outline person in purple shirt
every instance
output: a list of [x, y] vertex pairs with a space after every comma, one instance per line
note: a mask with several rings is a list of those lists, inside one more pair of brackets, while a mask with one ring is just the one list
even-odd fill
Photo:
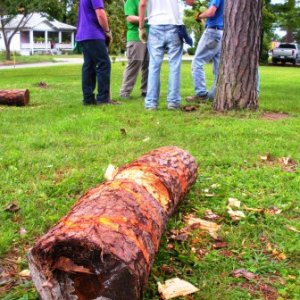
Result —
[[[102, 104], [118, 104], [118, 102], [111, 99], [110, 94], [110, 86], [111, 64], [108, 52], [108, 47], [112, 41], [112, 34], [109, 25], [107, 16], [105, 11], [104, 0], [81, 0], [79, 7], [76, 41], [80, 43], [83, 52], [84, 62], [82, 68], [82, 81], [83, 103], [85, 105]], [[94, 92], [96, 86], [96, 82], [98, 87], [96, 98]]]

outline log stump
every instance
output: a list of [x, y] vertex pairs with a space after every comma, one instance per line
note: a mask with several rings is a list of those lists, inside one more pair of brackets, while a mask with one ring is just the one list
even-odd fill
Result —
[[18, 90], [0, 90], [0, 105], [19, 106], [25, 106], [29, 104], [29, 99], [30, 94], [28, 89], [20, 90], [22, 89]]
[[197, 165], [193, 157], [185, 151], [176, 147], [163, 147], [152, 151], [129, 164], [120, 168], [115, 172], [113, 180], [104, 183], [90, 190], [77, 201], [68, 214], [61, 219], [48, 233], [38, 239], [28, 255], [28, 260], [32, 278], [41, 298], [45, 300], [71, 299], [88, 300], [96, 299], [109, 300], [136, 300], [141, 299], [144, 291], [166, 222], [197, 178]]

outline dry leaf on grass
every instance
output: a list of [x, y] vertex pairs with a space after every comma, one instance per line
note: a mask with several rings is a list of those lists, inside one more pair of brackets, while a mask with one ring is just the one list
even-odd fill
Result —
[[240, 208], [241, 204], [241, 203], [238, 199], [234, 198], [228, 198], [228, 202], [227, 207], [234, 208]]
[[173, 250], [175, 248], [174, 244], [170, 243], [168, 243], [166, 247], [167, 250]]
[[258, 278], [258, 275], [254, 273], [248, 271], [244, 269], [239, 269], [235, 270], [230, 274], [234, 277], [239, 278], [237, 277], [242, 277], [248, 280], [253, 280]]
[[280, 163], [285, 166], [295, 166], [297, 165], [296, 160], [295, 162], [292, 158], [288, 157], [282, 157], [278, 159], [279, 163]]
[[6, 206], [5, 211], [12, 212], [16, 212], [20, 210], [20, 208], [17, 203], [18, 202], [14, 201], [12, 202]]
[[260, 213], [264, 212], [264, 209], [262, 208], [252, 208], [245, 206], [243, 206], [243, 209], [249, 211]]
[[281, 213], [283, 211], [281, 210], [276, 207], [272, 207], [272, 208], [264, 210], [264, 211], [266, 214], [277, 215]]
[[167, 274], [174, 274], [176, 270], [175, 269], [174, 267], [170, 267], [170, 266], [164, 264], [164, 266], [163, 264], [160, 268], [161, 271]]
[[279, 158], [278, 160], [282, 167], [282, 170], [284, 171], [291, 172], [289, 173], [295, 172], [297, 166], [297, 162], [289, 157], [281, 157], [283, 158]]
[[244, 213], [241, 211], [239, 211], [235, 210], [235, 211], [230, 208], [228, 210], [228, 214], [231, 216], [232, 220], [237, 221], [241, 220], [241, 219], [246, 217]]
[[185, 296], [196, 292], [200, 290], [194, 286], [190, 283], [184, 280], [177, 278], [167, 280], [163, 285], [159, 281], [158, 284], [158, 291], [161, 296], [161, 298], [167, 300], [167, 299], [171, 299], [176, 297]]
[[265, 155], [259, 156], [260, 160], [263, 161], [271, 161], [272, 159], [271, 160], [271, 155], [272, 154], [268, 153]]
[[41, 81], [36, 84], [36, 85], [41, 88], [48, 88], [49, 86], [46, 82], [42, 81]]
[[188, 226], [193, 229], [198, 229], [198, 228], [208, 232], [211, 236], [212, 238], [217, 239], [218, 239], [218, 237], [217, 233], [219, 230], [221, 226], [213, 222], [208, 221], [198, 218], [197, 218], [193, 215], [189, 215], [185, 217], [185, 221]]
[[214, 184], [212, 184], [211, 187], [213, 189], [219, 188], [220, 186], [220, 184], [216, 183]]
[[286, 225], [286, 228], [294, 232], [300, 233], [300, 230], [299, 230], [293, 226], [290, 226]]
[[21, 227], [19, 231], [20, 236], [25, 236], [27, 234], [27, 230], [25, 228]]
[[246, 217], [244, 213], [242, 211], [238, 210], [234, 210], [231, 208], [240, 208], [241, 204], [241, 203], [238, 199], [234, 198], [228, 198], [228, 202], [227, 207], [228, 211], [227, 211], [230, 216], [231, 216], [232, 220], [236, 221], [241, 220], [241, 219]]
[[270, 243], [269, 242], [266, 246], [266, 248], [267, 252], [271, 253], [274, 258], [278, 260], [283, 260], [287, 259], [287, 257], [284, 253], [279, 251], [278, 249], [274, 248], [274, 246]]
[[205, 215], [204, 219], [209, 220], [215, 221], [216, 220], [220, 219], [221, 217], [213, 212], [212, 210], [207, 210], [205, 211]]
[[213, 248], [216, 249], [220, 249], [225, 248], [229, 245], [228, 244], [227, 242], [217, 242], [213, 244]]
[[185, 105], [187, 106], [182, 106], [182, 111], [189, 112], [195, 111], [199, 109], [198, 108], [197, 106], [189, 105]]
[[169, 238], [171, 239], [169, 240], [182, 241], [186, 241], [188, 239], [189, 235], [187, 232], [181, 231], [177, 231], [179, 232], [172, 231], [172, 233]]
[[211, 193], [207, 193], [203, 195], [205, 195], [205, 197], [211, 198], [215, 196], [215, 194]]

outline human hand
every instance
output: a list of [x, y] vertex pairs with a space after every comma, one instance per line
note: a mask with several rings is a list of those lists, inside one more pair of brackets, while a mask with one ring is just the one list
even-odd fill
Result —
[[139, 37], [142, 43], [146, 43], [147, 41], [147, 34], [145, 30], [145, 28], [139, 28]]
[[202, 21], [202, 18], [200, 17], [201, 13], [202, 12], [198, 12], [195, 16], [195, 21], [199, 23], [203, 22]]
[[110, 47], [113, 41], [113, 38], [111, 30], [107, 31], [106, 30], [105, 35], [107, 47]]

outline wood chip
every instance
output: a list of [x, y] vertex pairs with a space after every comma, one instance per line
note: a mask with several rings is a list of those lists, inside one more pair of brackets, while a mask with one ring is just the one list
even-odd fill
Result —
[[109, 164], [105, 172], [104, 177], [107, 181], [113, 180], [116, 170], [114, 166], [111, 164]]
[[19, 273], [20, 278], [21, 277], [30, 277], [30, 270], [26, 269], [25, 269], [23, 270]]
[[171, 299], [176, 297], [185, 296], [196, 292], [200, 290], [194, 286], [190, 283], [184, 280], [177, 278], [173, 278], [168, 280], [163, 284], [162, 285], [159, 281], [158, 284], [158, 291], [163, 299]]
[[193, 229], [195, 229], [199, 228], [203, 230], [208, 232], [214, 239], [218, 239], [217, 233], [221, 227], [221, 226], [213, 222], [208, 221], [198, 218], [197, 218], [192, 215], [188, 215], [185, 219], [186, 223]]

